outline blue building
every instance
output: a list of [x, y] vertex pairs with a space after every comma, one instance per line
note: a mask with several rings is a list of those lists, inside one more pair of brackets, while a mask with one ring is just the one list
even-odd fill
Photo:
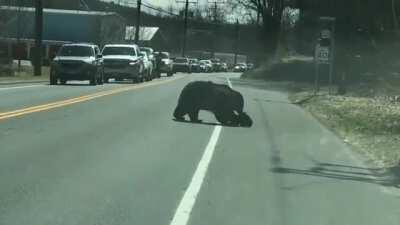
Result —
[[[86, 42], [95, 43], [101, 46], [107, 43], [123, 43], [125, 36], [125, 29], [126, 23], [124, 18], [113, 12], [84, 11], [72, 10], [44, 9], [43, 14], [43, 41], [47, 57], [51, 57], [54, 52], [52, 48], [68, 42]], [[17, 52], [18, 57], [29, 58], [30, 52], [30, 48], [33, 44], [34, 40], [34, 27], [35, 9], [27, 7], [0, 6], [0, 41], [9, 43], [13, 45], [20, 43], [17, 47], [13, 46], [14, 52]]]

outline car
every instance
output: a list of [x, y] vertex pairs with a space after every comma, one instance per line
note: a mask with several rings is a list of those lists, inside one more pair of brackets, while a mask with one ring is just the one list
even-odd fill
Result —
[[202, 72], [200, 66], [199, 60], [194, 58], [190, 59], [189, 58], [190, 65], [191, 63], [192, 72], [197, 72], [195, 73]]
[[221, 63], [221, 71], [223, 72], [227, 72], [228, 71], [228, 67], [227, 63]]
[[216, 72], [221, 72], [222, 70], [221, 64], [221, 60], [216, 58], [210, 60], [212, 64], [213, 71]]
[[207, 66], [205, 62], [203, 62], [199, 61], [199, 66], [200, 72], [207, 72]]
[[175, 58], [175, 60], [173, 62], [173, 69], [174, 73], [178, 72], [182, 72], [191, 73], [192, 71], [191, 65], [189, 59], [187, 58], [181, 57], [177, 57], [179, 58]]
[[200, 60], [200, 64], [203, 65], [204, 65], [205, 69], [204, 68], [204, 72], [212, 72], [213, 70], [212, 66], [212, 62], [209, 60]]
[[94, 44], [86, 43], [75, 43], [71, 44], [64, 44], [60, 49], [51, 63], [50, 68], [50, 85], [57, 85], [59, 80], [61, 84], [66, 84], [67, 81], [73, 80], [77, 80], [81, 81], [85, 80], [89, 80], [91, 85], [103, 84], [104, 78], [104, 70], [102, 56], [98, 46]]
[[169, 76], [173, 76], [174, 73], [173, 68], [173, 61], [171, 60], [169, 52], [155, 52], [154, 55], [156, 59], [156, 76], [159, 77], [160, 77], [162, 73], [166, 73], [168, 77]]
[[109, 82], [109, 79], [113, 78], [118, 81], [125, 79], [131, 79], [133, 83], [142, 82], [145, 80], [144, 67], [143, 61], [139, 54], [140, 52], [139, 47], [134, 44], [108, 44], [104, 46], [102, 51], [104, 64], [104, 72], [105, 82]]
[[244, 63], [238, 63], [234, 66], [233, 71], [236, 72], [245, 72], [247, 69], [247, 65]]
[[144, 67], [144, 71], [145, 79], [148, 81], [152, 80], [154, 78], [153, 75], [153, 64], [149, 59], [146, 51], [141, 51], [139, 55], [142, 57]]
[[154, 77], [157, 75], [155, 74], [156, 68], [156, 58], [154, 54], [155, 52], [153, 48], [147, 47], [140, 47], [140, 51], [143, 52], [143, 51], [146, 52], [147, 56], [149, 60], [152, 64], [153, 72], [154, 73], [153, 76]]

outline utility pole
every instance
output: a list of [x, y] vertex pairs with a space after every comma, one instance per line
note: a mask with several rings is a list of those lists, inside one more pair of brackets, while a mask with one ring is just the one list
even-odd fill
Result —
[[140, 39], [139, 41], [140, 36], [139, 35], [140, 31], [141, 17], [141, 0], [137, 0], [137, 16], [135, 32], [135, 44], [137, 44], [138, 46]]
[[181, 54], [182, 57], [185, 57], [186, 53], [187, 40], [187, 36], [188, 20], [188, 16], [189, 4], [197, 4], [197, 0], [196, 2], [191, 2], [188, 0], [183, 1], [185, 2], [181, 1], [175, 1], [178, 3], [185, 3], [184, 21], [183, 38], [182, 38], [183, 40]]
[[217, 15], [218, 13], [218, 4], [225, 4], [225, 2], [223, 1], [216, 0], [212, 1], [209, 1], [208, 4], [213, 4], [214, 6], [213, 11], [214, 9], [214, 38], [212, 44], [212, 52], [211, 54], [213, 59], [215, 56], [216, 49], [217, 43], [217, 39], [218, 21]]
[[17, 35], [17, 50], [18, 56], [17, 54], [18, 60], [18, 72], [20, 72], [21, 68], [21, 60], [20, 49], [21, 45], [20, 41], [21, 31], [20, 33], [21, 27], [21, 15], [22, 1], [20, 0], [17, 4]]
[[42, 72], [42, 47], [43, 27], [43, 4], [42, 0], [35, 0], [35, 45], [33, 61], [34, 65], [34, 75], [36, 76], [40, 76]]
[[184, 57], [185, 57], [186, 46], [187, 38], [187, 30], [188, 16], [189, 0], [186, 0], [185, 6], [184, 21], [184, 28], [183, 37], [182, 54], [181, 52], [183, 58]]
[[234, 57], [234, 65], [238, 64], [237, 63], [238, 50], [239, 42], [239, 21], [237, 18], [236, 22], [235, 33], [235, 42]]

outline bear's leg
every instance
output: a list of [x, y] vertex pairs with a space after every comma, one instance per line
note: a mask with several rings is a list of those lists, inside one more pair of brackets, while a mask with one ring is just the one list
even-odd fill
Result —
[[235, 115], [233, 111], [223, 110], [225, 111], [214, 112], [214, 114], [216, 118], [221, 124], [226, 125], [237, 126], [239, 123], [239, 119], [238, 121], [237, 115]]
[[228, 122], [224, 116], [223, 117], [223, 113], [219, 112], [214, 112], [215, 117], [217, 120], [219, 122], [224, 125], [225, 124]]
[[176, 120], [184, 120], [184, 116], [186, 113], [179, 104], [175, 109], [173, 116], [174, 116]]
[[194, 109], [190, 111], [189, 114], [189, 115], [191, 122], [202, 122], [202, 121], [198, 119], [199, 110], [198, 109]]

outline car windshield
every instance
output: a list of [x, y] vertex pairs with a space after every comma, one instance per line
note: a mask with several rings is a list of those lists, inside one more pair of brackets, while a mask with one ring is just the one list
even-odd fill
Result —
[[188, 59], [184, 58], [176, 58], [174, 61], [174, 62], [179, 63], [188, 63]]
[[130, 47], [110, 47], [106, 46], [103, 50], [102, 53], [104, 56], [111, 55], [129, 55], [134, 56], [136, 55], [135, 50], [134, 48]]
[[140, 50], [141, 51], [143, 51], [147, 53], [147, 55], [149, 55], [153, 54], [153, 50], [150, 48], [141, 47]]
[[85, 57], [92, 56], [94, 55], [93, 50], [91, 47], [85, 46], [65, 46], [63, 47], [62, 47], [59, 53], [59, 56], [68, 56]]
[[163, 53], [159, 53], [159, 57], [162, 59], [169, 59], [169, 54], [167, 53], [161, 52]]

